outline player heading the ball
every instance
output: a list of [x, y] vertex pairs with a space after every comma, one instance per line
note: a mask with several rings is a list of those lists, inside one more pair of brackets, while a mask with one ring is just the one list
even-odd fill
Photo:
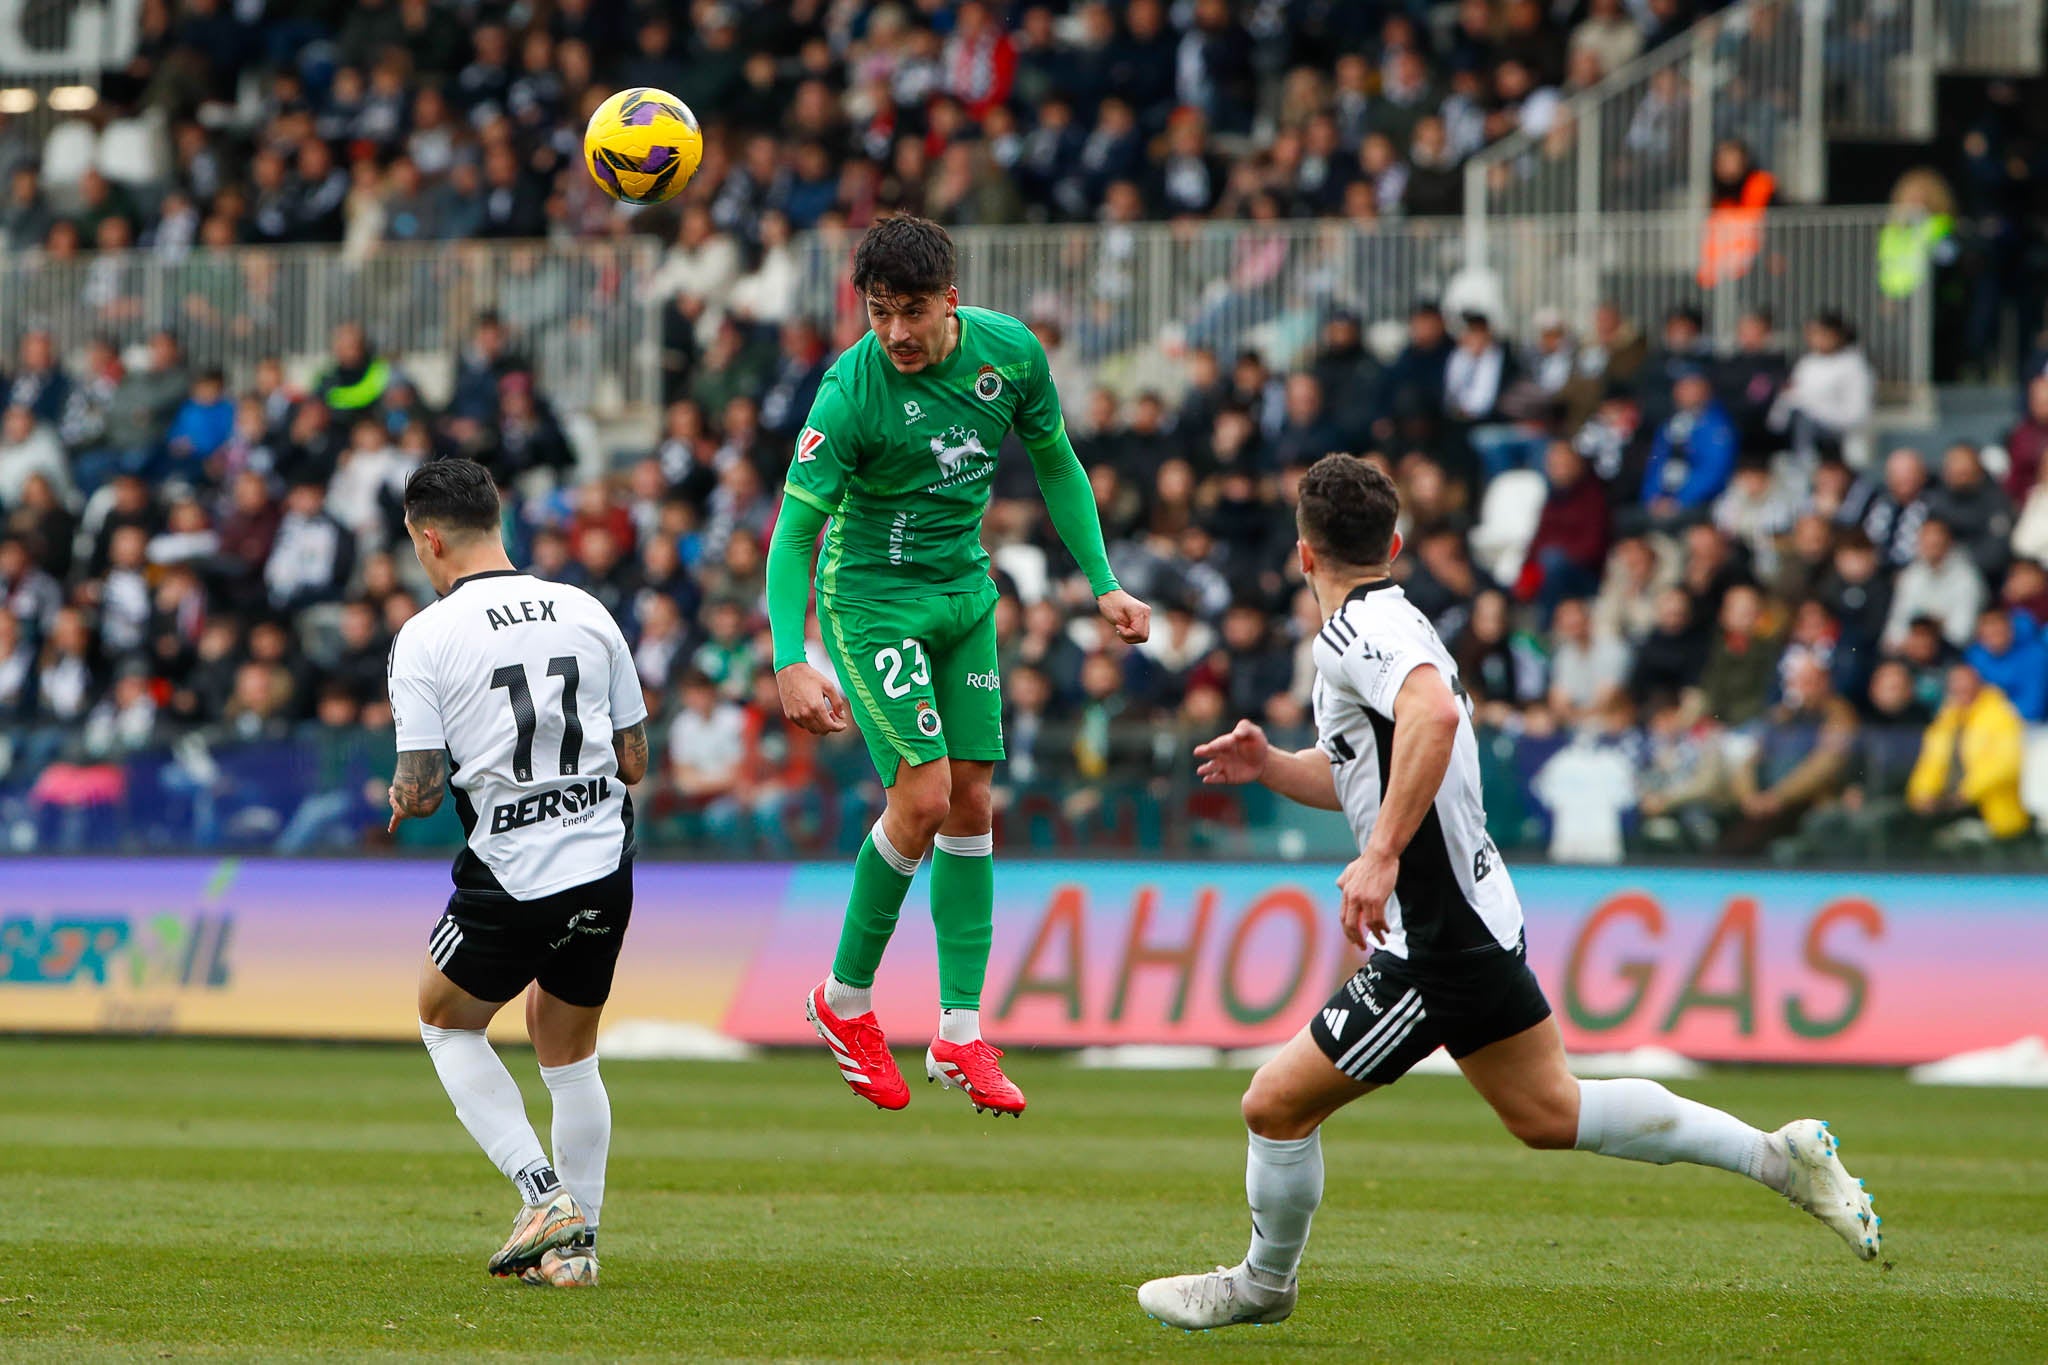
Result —
[[[998, 450], [1013, 429], [1027, 450], [1056, 532], [1074, 555], [1116, 639], [1133, 645], [1149, 637], [1150, 609], [1120, 588], [1110, 569], [1090, 484], [1068, 438], [1044, 349], [1025, 324], [1006, 314], [959, 304], [954, 245], [942, 227], [918, 217], [895, 217], [874, 224], [855, 249], [851, 281], [865, 303], [871, 331], [834, 361], [796, 442], [766, 567], [777, 682], [788, 718], [816, 734], [858, 726], [887, 794], [886, 809], [856, 857], [852, 892], [830, 974], [808, 995], [805, 1011], [854, 1092], [885, 1109], [902, 1109], [910, 1097], [873, 1011], [872, 984], [914, 874], [934, 845], [931, 896], [939, 963], [939, 1021], [925, 1058], [927, 1079], [962, 1089], [978, 1109], [1019, 1115], [1027, 1103], [980, 1032], [979, 1007], [991, 944], [994, 897], [991, 781], [1004, 750], [993, 580], [980, 536]], [[838, 688], [808, 661], [804, 635], [819, 530], [826, 532], [816, 567], [818, 616]]]

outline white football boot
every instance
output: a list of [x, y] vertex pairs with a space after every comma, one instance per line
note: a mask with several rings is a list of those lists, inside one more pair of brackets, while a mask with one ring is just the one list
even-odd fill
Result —
[[1237, 1324], [1269, 1324], [1284, 1321], [1294, 1310], [1298, 1293], [1297, 1280], [1292, 1276], [1284, 1288], [1274, 1289], [1256, 1283], [1243, 1264], [1233, 1267], [1220, 1266], [1213, 1272], [1154, 1279], [1138, 1288], [1138, 1301], [1143, 1310], [1166, 1325], [1189, 1331], [1207, 1330]]
[[1882, 1253], [1881, 1221], [1862, 1182], [1849, 1174], [1838, 1158], [1838, 1142], [1825, 1121], [1804, 1118], [1785, 1125], [1772, 1136], [1785, 1146], [1789, 1164], [1788, 1199], [1797, 1207], [1808, 1212], [1842, 1237], [1862, 1260], [1873, 1261]]

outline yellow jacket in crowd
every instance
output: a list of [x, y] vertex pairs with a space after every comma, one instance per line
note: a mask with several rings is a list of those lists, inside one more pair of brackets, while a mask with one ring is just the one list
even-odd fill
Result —
[[[1966, 704], [1949, 703], [1941, 709], [1924, 734], [1919, 756], [1906, 786], [1907, 803], [1916, 808], [1936, 802], [1946, 791], [1975, 806], [1995, 837], [2006, 838], [2025, 832], [2032, 822], [2020, 800], [2020, 780], [2024, 742], [2024, 721], [1999, 689], [1986, 685]], [[1951, 767], [1959, 762], [1960, 772], [1952, 776]]]

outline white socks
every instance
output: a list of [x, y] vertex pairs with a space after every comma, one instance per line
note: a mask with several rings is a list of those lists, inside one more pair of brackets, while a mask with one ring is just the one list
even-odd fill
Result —
[[594, 1055], [560, 1067], [540, 1067], [540, 1073], [550, 1092], [553, 1110], [552, 1145], [559, 1177], [579, 1205], [593, 1234], [597, 1228], [605, 1190], [605, 1173], [612, 1122], [608, 1095], [600, 1077], [598, 1056]]
[[942, 1008], [937, 1035], [940, 1040], [957, 1045], [973, 1042], [981, 1037], [978, 1009]]
[[1274, 1140], [1250, 1132], [1246, 1176], [1246, 1192], [1252, 1215], [1253, 1235], [1244, 1264], [1255, 1280], [1269, 1288], [1282, 1288], [1295, 1273], [1309, 1234], [1311, 1221], [1324, 1191], [1324, 1167], [1318, 1131], [1296, 1141]]
[[1731, 1170], [1783, 1193], [1789, 1177], [1789, 1159], [1769, 1135], [1726, 1113], [1677, 1096], [1658, 1083], [1646, 1079], [1580, 1080], [1580, 1109], [1576, 1148], [1612, 1157], [1663, 1165], [1681, 1161]]
[[446, 1030], [422, 1022], [419, 1029], [429, 1055], [463, 1125], [499, 1170], [515, 1183], [528, 1205], [543, 1204], [554, 1195], [560, 1183], [526, 1116], [523, 1099], [514, 1080], [488, 1043], [483, 1030]]
[[835, 1016], [842, 1019], [854, 1018], [871, 1011], [873, 1007], [872, 988], [858, 988], [844, 984], [834, 976], [828, 975], [824, 988], [825, 1006]]

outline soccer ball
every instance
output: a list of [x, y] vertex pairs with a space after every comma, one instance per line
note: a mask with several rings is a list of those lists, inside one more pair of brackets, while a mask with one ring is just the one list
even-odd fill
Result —
[[610, 196], [629, 205], [649, 205], [664, 202], [682, 191], [699, 167], [704, 143], [697, 119], [682, 101], [659, 89], [636, 87], [613, 94], [596, 109], [587, 125], [584, 147], [587, 165], [598, 184]]

